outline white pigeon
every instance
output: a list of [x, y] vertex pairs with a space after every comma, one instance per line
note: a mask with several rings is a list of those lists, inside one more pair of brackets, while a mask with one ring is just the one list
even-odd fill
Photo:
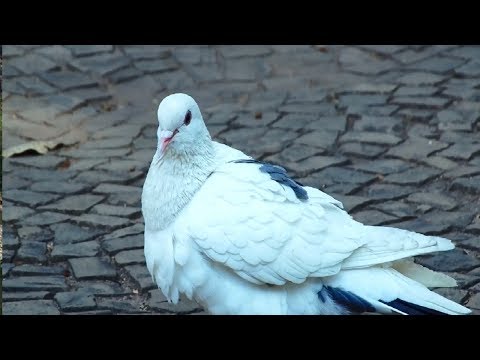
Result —
[[240, 151], [212, 140], [203, 120], [199, 107], [192, 97], [178, 92], [163, 99], [158, 108], [158, 144], [143, 187], [142, 208], [145, 224], [145, 256], [148, 269], [156, 283], [170, 302], [177, 303], [181, 294], [196, 301], [212, 314], [357, 314], [361, 313], [406, 314], [469, 314], [470, 310], [431, 291], [427, 287], [454, 287], [457, 282], [447, 275], [433, 271], [413, 262], [412, 256], [455, 248], [450, 240], [388, 227], [364, 225], [352, 219], [340, 202], [317, 189], [303, 185], [291, 179], [282, 167], [254, 160]]

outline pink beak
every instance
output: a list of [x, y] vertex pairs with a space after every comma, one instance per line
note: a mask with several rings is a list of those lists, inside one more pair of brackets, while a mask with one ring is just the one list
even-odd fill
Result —
[[174, 137], [178, 132], [178, 130], [176, 129], [172, 132], [168, 130], [164, 130], [159, 133], [159, 141], [161, 144], [161, 154], [163, 155], [168, 145], [172, 140]]

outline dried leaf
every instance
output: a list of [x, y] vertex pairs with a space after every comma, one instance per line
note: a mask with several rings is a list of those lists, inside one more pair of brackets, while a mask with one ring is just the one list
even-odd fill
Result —
[[4, 158], [8, 158], [17, 155], [30, 151], [36, 152], [40, 154], [46, 154], [49, 150], [53, 150], [58, 146], [64, 145], [65, 146], [70, 146], [85, 140], [86, 138], [86, 132], [82, 129], [76, 128], [65, 134], [54, 139], [50, 140], [36, 141], [32, 141], [17, 145], [11, 147], [6, 149], [2, 154]]

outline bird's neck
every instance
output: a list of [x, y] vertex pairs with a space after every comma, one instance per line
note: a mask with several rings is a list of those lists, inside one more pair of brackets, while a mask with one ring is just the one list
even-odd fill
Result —
[[197, 145], [195, 153], [185, 154], [180, 154], [174, 151], [168, 151], [161, 159], [157, 150], [154, 156], [143, 187], [142, 198], [142, 210], [146, 228], [153, 230], [162, 230], [172, 223], [181, 210], [185, 207], [209, 176], [215, 170], [215, 150], [211, 141], [207, 141]]

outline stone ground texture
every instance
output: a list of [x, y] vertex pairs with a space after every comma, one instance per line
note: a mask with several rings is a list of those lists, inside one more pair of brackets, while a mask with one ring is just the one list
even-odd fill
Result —
[[199, 305], [184, 298], [178, 305], [169, 304], [149, 278], [143, 255], [143, 223], [140, 210], [140, 196], [143, 182], [156, 146], [156, 109], [162, 98], [173, 92], [187, 92], [198, 101], [212, 137], [261, 159], [279, 163], [304, 184], [317, 187], [343, 201], [354, 218], [369, 224], [393, 226], [448, 237], [458, 245], [455, 251], [420, 257], [418, 263], [450, 274], [459, 281], [459, 288], [435, 290], [469, 307], [480, 315], [480, 46], [396, 46], [324, 46], [73, 46], [3, 46], [3, 150], [32, 141], [50, 141], [50, 151], [42, 155], [28, 152], [3, 160], [3, 314], [205, 314]]

